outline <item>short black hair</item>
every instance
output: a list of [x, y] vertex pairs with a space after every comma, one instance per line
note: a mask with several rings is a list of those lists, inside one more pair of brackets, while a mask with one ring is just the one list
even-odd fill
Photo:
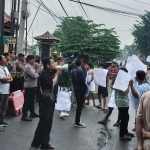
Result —
[[103, 66], [101, 67], [105, 68], [105, 64], [102, 64], [102, 63], [98, 65], [98, 67]]
[[116, 64], [116, 62], [112, 61], [112, 64]]
[[85, 63], [85, 59], [84, 58], [80, 58], [81, 62], [82, 60], [84, 64]]
[[45, 57], [44, 59], [43, 57], [42, 63], [45, 69], [46, 67], [47, 69], [47, 64], [50, 64], [50, 59], [53, 59], [50, 57]]
[[4, 55], [0, 55], [0, 62], [2, 60], [2, 56]]
[[22, 53], [19, 53], [18, 56], [19, 57], [23, 57], [26, 56]]
[[94, 66], [89, 62], [87, 63], [86, 63], [90, 68], [94, 68]]
[[34, 59], [34, 55], [27, 55], [26, 60], [27, 62], [32, 59]]
[[3, 56], [5, 56], [5, 57], [10, 55], [8, 54], [10, 53], [4, 53]]
[[140, 81], [144, 81], [146, 74], [143, 70], [140, 70], [136, 72], [136, 76]]
[[128, 71], [125, 67], [121, 67], [120, 70], [122, 70], [126, 72], [127, 74], [128, 72]]
[[75, 62], [75, 63], [77, 67], [81, 66], [81, 59], [77, 59]]

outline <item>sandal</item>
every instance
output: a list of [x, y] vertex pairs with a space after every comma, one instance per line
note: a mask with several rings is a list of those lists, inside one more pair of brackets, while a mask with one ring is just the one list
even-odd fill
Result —
[[116, 122], [116, 123], [112, 125], [116, 127], [120, 126], [120, 123]]
[[97, 105], [99, 106], [95, 106], [96, 108], [101, 109], [101, 106]]
[[134, 137], [136, 136], [132, 133], [128, 132], [127, 136]]
[[89, 105], [89, 103], [85, 103], [85, 105]]
[[120, 137], [120, 140], [125, 141], [131, 141], [132, 140], [130, 136], [124, 135], [126, 136]]
[[96, 123], [106, 125], [107, 123], [102, 120]]

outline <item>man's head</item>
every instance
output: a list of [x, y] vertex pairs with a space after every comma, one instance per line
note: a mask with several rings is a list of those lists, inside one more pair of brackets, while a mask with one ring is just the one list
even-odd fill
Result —
[[16, 54], [15, 51], [11, 51], [10, 53], [10, 57], [12, 60], [16, 58]]
[[4, 53], [3, 56], [5, 56], [6, 60], [9, 61], [10, 61], [10, 54], [8, 53]]
[[35, 62], [40, 63], [41, 59], [40, 55], [35, 55]]
[[103, 64], [99, 64], [99, 66], [98, 67], [102, 69], [106, 68], [105, 67], [105, 65]]
[[75, 62], [75, 63], [77, 67], [81, 67], [81, 60], [79, 59], [78, 58]]
[[1, 66], [5, 66], [7, 61], [6, 60], [5, 56], [1, 55], [0, 56], [0, 64]]
[[143, 82], [145, 80], [146, 74], [144, 71], [140, 70], [136, 72], [136, 78], [138, 82]]
[[83, 67], [85, 64], [85, 59], [83, 58], [79, 59], [81, 60], [81, 66]]
[[52, 70], [55, 69], [54, 62], [54, 60], [50, 57], [45, 57], [44, 59], [43, 57], [42, 64], [43, 62], [44, 69]]
[[26, 59], [26, 62], [32, 65], [33, 65], [35, 61], [34, 56], [35, 55], [28, 55]]
[[24, 62], [25, 56], [23, 53], [19, 53], [18, 56], [18, 60]]
[[90, 69], [93, 68], [95, 67], [90, 63], [86, 63], [86, 67], [88, 71]]
[[115, 67], [116, 65], [116, 63], [114, 62], [112, 62], [111, 67]]

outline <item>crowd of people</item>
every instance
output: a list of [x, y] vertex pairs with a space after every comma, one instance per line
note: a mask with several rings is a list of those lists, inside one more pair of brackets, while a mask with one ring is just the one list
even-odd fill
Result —
[[[100, 109], [101, 111], [108, 110], [106, 116], [101, 120], [97, 123], [105, 125], [114, 108], [112, 107], [107, 108], [106, 104], [114, 90], [115, 92], [115, 102], [118, 109], [118, 117], [116, 122], [113, 126], [120, 126], [120, 130], [119, 139], [125, 141], [131, 141], [135, 134], [128, 132], [129, 112], [129, 91], [131, 91], [133, 97], [137, 100], [135, 120], [135, 129], [132, 130], [136, 131], [138, 146], [137, 150], [150, 150], [150, 125], [149, 127], [150, 119], [150, 102], [149, 104], [150, 95], [149, 74], [142, 70], [138, 70], [136, 74], [135, 80], [131, 80], [126, 90], [122, 91], [117, 89], [112, 89], [119, 71], [121, 70], [127, 73], [128, 71], [125, 66], [118, 67], [115, 62], [112, 62], [111, 66], [107, 68], [105, 66], [105, 64], [99, 64], [98, 68], [102, 69], [107, 69], [108, 71], [106, 78], [106, 88], [98, 84], [98, 89], [97, 96], [100, 103], [96, 106], [96, 99], [95, 94], [96, 86], [94, 80], [94, 67], [92, 63], [87, 62], [82, 58], [70, 61], [71, 60], [62, 56], [58, 57], [57, 59], [53, 57], [46, 57], [41, 61], [40, 55], [30, 55], [26, 56], [22, 53], [19, 53], [16, 57], [16, 53], [14, 51], [0, 55], [0, 131], [4, 131], [4, 127], [7, 127], [11, 125], [11, 123], [5, 121], [5, 115], [7, 111], [8, 103], [8, 98], [11, 93], [20, 90], [24, 93], [24, 98], [23, 111], [22, 116], [20, 120], [30, 122], [34, 118], [39, 117], [39, 122], [37, 126], [33, 140], [31, 144], [30, 150], [36, 150], [40, 147], [42, 149], [55, 149], [53, 145], [49, 144], [50, 140], [50, 134], [52, 126], [53, 120], [53, 116], [55, 107], [55, 103], [57, 103], [57, 93], [59, 88], [66, 91], [73, 91], [70, 99], [73, 103], [77, 105], [74, 126], [78, 128], [85, 128], [86, 126], [80, 119], [83, 107], [90, 104], [90, 99], [92, 99], [94, 107]], [[65, 117], [70, 115], [64, 110], [60, 110], [59, 118]], [[36, 100], [39, 104], [39, 114], [35, 112], [34, 103]], [[68, 69], [60, 70], [57, 66], [63, 66], [68, 63]], [[138, 86], [133, 85], [136, 79]]]

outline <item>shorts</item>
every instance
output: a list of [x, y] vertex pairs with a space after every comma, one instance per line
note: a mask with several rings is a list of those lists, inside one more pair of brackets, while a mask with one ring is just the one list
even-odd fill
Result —
[[89, 95], [92, 94], [94, 94], [94, 91], [89, 91]]
[[107, 87], [105, 87], [99, 86], [98, 89], [98, 96], [102, 95], [104, 97], [102, 98], [108, 97], [108, 92]]

